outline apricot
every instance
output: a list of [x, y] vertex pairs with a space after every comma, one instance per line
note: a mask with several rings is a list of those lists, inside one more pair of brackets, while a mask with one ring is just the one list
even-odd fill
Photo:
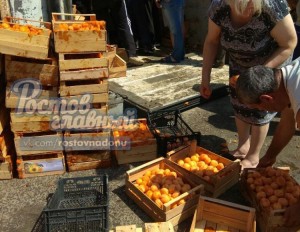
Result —
[[280, 203], [278, 202], [276, 202], [272, 204], [272, 208], [275, 210], [282, 209], [282, 207]]
[[282, 176], [278, 176], [276, 179], [276, 184], [277, 182], [278, 186], [282, 187], [285, 186], [286, 182], [284, 177]]
[[284, 196], [284, 190], [282, 189], [278, 189], [274, 190], [274, 195], [275, 195], [279, 198]]
[[270, 207], [271, 203], [270, 202], [267, 198], [261, 198], [260, 200], [260, 204], [263, 208], [267, 208]]
[[276, 175], [276, 173], [275, 169], [274, 169], [270, 166], [265, 169], [265, 170], [267, 174], [268, 177], [271, 177]]
[[190, 163], [191, 159], [190, 157], [185, 157], [184, 160], [185, 163]]
[[219, 164], [215, 167], [219, 170], [225, 169], [224, 168], [224, 164], [222, 163], [217, 163]]
[[259, 200], [263, 198], [266, 198], [266, 193], [262, 191], [261, 191], [256, 194], [256, 198]]
[[180, 192], [178, 191], [174, 191], [176, 192], [173, 192], [171, 196], [173, 197], [171, 198], [175, 198], [179, 196], [180, 194]]
[[199, 162], [199, 157], [195, 155], [192, 155], [191, 158], [192, 161]]
[[181, 188], [181, 191], [184, 192], [182, 193], [187, 192], [191, 190], [191, 186], [188, 184], [184, 184]]
[[268, 197], [274, 194], [274, 190], [271, 186], [267, 185], [268, 186], [264, 186], [264, 190], [266, 194]]
[[253, 184], [254, 183], [254, 179], [252, 177], [248, 177], [247, 180], [248, 185], [249, 184]]
[[254, 181], [254, 184], [257, 186], [262, 186], [263, 184], [262, 178], [258, 177], [260, 178], [256, 178]]
[[185, 163], [184, 160], [178, 160], [177, 163], [179, 166], [184, 166]]
[[146, 193], [147, 196], [151, 199], [153, 194], [154, 193], [150, 190], [149, 189]]
[[161, 202], [165, 204], [166, 203], [170, 201], [171, 200], [170, 196], [169, 196], [166, 194], [162, 194], [161, 199], [160, 197]]
[[268, 198], [271, 204], [272, 202], [272, 204], [278, 201], [278, 197], [274, 195], [273, 195]]
[[278, 198], [278, 203], [280, 203], [282, 207], [287, 207], [289, 204], [288, 200], [285, 198]]
[[218, 161], [212, 159], [209, 165], [215, 167], [217, 167], [218, 163]]
[[279, 188], [278, 184], [274, 182], [273, 183], [272, 182], [270, 186], [275, 190]]

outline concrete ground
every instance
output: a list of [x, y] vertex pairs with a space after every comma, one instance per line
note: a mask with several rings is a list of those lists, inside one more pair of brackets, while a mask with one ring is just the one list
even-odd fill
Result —
[[[46, 200], [49, 195], [55, 191], [57, 182], [61, 178], [75, 177], [95, 175], [107, 173], [109, 177], [109, 223], [111, 230], [116, 226], [134, 224], [140, 227], [146, 222], [152, 222], [152, 219], [143, 212], [125, 193], [124, 183], [126, 171], [142, 163], [132, 163], [134, 164], [115, 166], [110, 168], [77, 172], [67, 173], [57, 176], [49, 176], [24, 179], [16, 179], [0, 181], [0, 232], [28, 232], [32, 231], [43, 209], [46, 205]], [[186, 111], [182, 113], [184, 119], [194, 131], [199, 131], [202, 135], [201, 146], [219, 154], [221, 150], [220, 144], [227, 140], [230, 149], [234, 149], [237, 144], [237, 137], [234, 120], [228, 96], [226, 96], [215, 100]], [[288, 165], [292, 170], [292, 174], [299, 182], [300, 178], [299, 135], [296, 135], [290, 143], [284, 150], [278, 158], [277, 166]], [[242, 196], [239, 189], [238, 183], [219, 198], [245, 205], [249, 205]], [[261, 155], [265, 152], [270, 142], [279, 118], [274, 118], [264, 146]], [[191, 219], [187, 220], [174, 229], [179, 232], [189, 231]], [[130, 72], [135, 72], [132, 68]]]

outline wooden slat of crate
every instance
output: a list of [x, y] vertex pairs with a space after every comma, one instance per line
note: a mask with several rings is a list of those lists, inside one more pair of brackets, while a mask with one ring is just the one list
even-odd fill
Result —
[[[129, 150], [115, 150], [114, 153], [116, 157], [118, 164], [124, 164], [137, 162], [146, 161], [152, 160], [157, 158], [157, 146], [156, 139], [149, 139], [146, 141], [131, 141]], [[134, 145], [137, 144], [139, 145]]]
[[111, 78], [122, 77], [126, 77], [127, 66], [126, 63], [120, 56], [116, 55], [109, 67], [109, 77]]
[[19, 115], [15, 112], [11, 112], [10, 114], [11, 118], [11, 131], [15, 133], [25, 133], [40, 132], [51, 131], [52, 129], [51, 123], [53, 119], [53, 117], [58, 116], [58, 112], [52, 112], [51, 114], [43, 115], [37, 114], [29, 115], [25, 114], [23, 115]]
[[225, 201], [202, 196], [200, 197], [197, 208], [194, 215], [190, 231], [191, 232], [206, 231], [203, 229], [210, 227], [214, 229], [209, 231], [220, 231], [216, 229], [227, 228], [226, 232], [230, 228], [236, 230], [234, 231], [256, 232], [255, 208], [248, 207]]
[[111, 156], [110, 155], [110, 151], [77, 151], [75, 152], [66, 152], [66, 160], [68, 171], [72, 171], [89, 170], [93, 169], [106, 168], [111, 166], [112, 164]]
[[60, 96], [64, 97], [65, 96], [70, 96], [81, 95], [87, 93], [91, 93], [95, 94], [100, 93], [108, 93], [108, 81], [104, 79], [99, 79], [97, 80], [92, 80], [92, 82], [86, 81], [80, 81], [80, 83], [75, 84], [74, 82], [66, 81], [60, 82], [60, 88], [59, 93], [60, 91]]
[[[39, 28], [43, 30], [43, 34], [39, 35], [30, 35], [26, 32], [16, 31], [0, 28], [0, 53], [5, 54], [18, 56], [34, 58], [39, 59], [47, 59], [49, 51], [49, 44], [51, 31], [49, 29]], [[30, 19], [26, 21], [31, 21]], [[12, 24], [14, 23], [9, 23]]]
[[43, 86], [58, 86], [58, 66], [57, 62], [54, 58], [50, 59], [40, 60], [32, 59], [7, 55], [5, 57], [5, 73], [7, 82], [13, 82], [25, 78], [31, 78], [38, 79]]
[[[66, 131], [64, 134], [64, 141], [68, 142], [69, 141], [79, 141], [86, 142], [90, 143], [91, 146], [94, 146], [97, 141], [107, 141], [107, 147], [104, 147], [100, 149], [100, 147], [97, 149], [102, 150], [110, 150], [109, 142], [110, 140], [110, 132], [94, 132], [90, 131], [84, 132], [77, 131], [79, 132]], [[65, 151], [89, 151], [89, 147], [84, 147], [86, 148], [81, 147], [77, 147], [71, 146], [73, 147], [65, 147]], [[95, 147], [91, 147], [90, 150], [96, 150]]]
[[[207, 197], [208, 196], [217, 197], [219, 196], [239, 181], [240, 175], [241, 166], [240, 166], [239, 162], [234, 162], [229, 160], [210, 151], [198, 146], [195, 140], [193, 140], [190, 145], [181, 147], [167, 153], [167, 158], [171, 161], [176, 165], [183, 169], [183, 172], [186, 172], [190, 174], [192, 179], [193, 177], [199, 184], [203, 184], [205, 187]], [[197, 175], [179, 166], [177, 163], [178, 159], [183, 159], [188, 156], [192, 155], [196, 153], [203, 153], [207, 154], [211, 158], [223, 163], [225, 168], [221, 170], [217, 173], [211, 176], [210, 177], [210, 182]]]
[[[105, 51], [106, 49], [107, 34], [106, 30], [94, 31], [89, 30], [81, 31], [59, 31], [59, 24], [63, 23], [68, 25], [72, 25], [73, 23], [80, 24], [85, 23], [84, 19], [88, 19], [92, 21], [96, 21], [96, 16], [93, 14], [72, 14], [56, 13], [52, 13], [52, 19], [54, 35], [55, 51], [58, 53], [73, 53], [84, 52]], [[61, 20], [62, 16], [65, 17], [72, 17], [74, 20]]]
[[[285, 211], [285, 209], [272, 210], [265, 210], [261, 208], [259, 203], [257, 200], [256, 195], [247, 183], [246, 179], [249, 172], [258, 171], [263, 169], [261, 168], [258, 168], [254, 169], [244, 169], [241, 178], [240, 183], [241, 181], [241, 191], [243, 195], [255, 208], [256, 209], [257, 221], [261, 231], [268, 232], [277, 232], [294, 231], [298, 231], [300, 230], [300, 226], [290, 227], [285, 226], [284, 223], [284, 218], [283, 218]], [[291, 176], [291, 179], [293, 182], [298, 184], [296, 180]], [[288, 171], [289, 173], [289, 170], [285, 168], [279, 168]]]
[[[72, 58], [72, 54], [59, 53], [59, 67], [60, 71], [73, 70], [88, 69], [99, 68], [103, 68], [108, 67], [108, 61], [107, 59], [102, 57], [102, 53], [88, 53], [76, 54], [76, 58]], [[66, 58], [71, 55], [71, 58]]]
[[[62, 152], [58, 152], [60, 153], [43, 154], [28, 156], [18, 157], [17, 162], [17, 168], [18, 174], [20, 179], [31, 177], [43, 176], [50, 175], [60, 175], [64, 173], [65, 173], [65, 167], [64, 156]], [[49, 170], [43, 170], [43, 168], [48, 168], [43, 165], [48, 165]], [[50, 171], [50, 167], [55, 170]]]
[[[89, 94], [91, 97], [91, 102], [88, 103], [93, 104], [101, 104], [101, 108], [104, 110], [105, 110], [105, 106], [108, 102], [108, 93], [100, 93], [98, 94]], [[68, 101], [75, 97], [79, 99], [84, 95], [77, 95], [75, 96], [64, 96], [60, 98], [63, 100], [64, 100]]]
[[[157, 222], [164, 222], [169, 221], [174, 226], [191, 216], [194, 212], [200, 195], [203, 189], [203, 185], [198, 185], [191, 181], [188, 175], [183, 175], [177, 167], [173, 165], [170, 161], [161, 157], [159, 158], [144, 164], [129, 171], [127, 171], [125, 183], [126, 187], [126, 192], [129, 197], [137, 204], [151, 217]], [[146, 171], [155, 169], [158, 168], [167, 168], [177, 173], [177, 176], [182, 178], [184, 182], [189, 184], [193, 187], [191, 190], [182, 194], [168, 203], [164, 204], [162, 209], [160, 208], [150, 199], [136, 187], [133, 183], [138, 178], [143, 176]], [[171, 209], [171, 205], [187, 197], [188, 196], [192, 197], [183, 204]]]
[[[14, 139], [16, 151], [17, 156], [21, 156], [38, 154], [45, 153], [52, 153], [50, 152], [56, 153], [62, 151], [63, 151], [62, 140], [63, 142], [63, 134], [50, 131], [49, 132], [41, 133], [36, 133], [24, 134], [20, 135], [16, 134]], [[41, 144], [45, 144], [44, 146]], [[41, 148], [40, 150], [37, 148]], [[28, 144], [27, 146], [25, 145]]]
[[[14, 93], [13, 93], [9, 87], [6, 88], [6, 93], [5, 106], [8, 108], [16, 108], [20, 107], [19, 104], [19, 100], [20, 102], [23, 98], [22, 96], [22, 98]], [[53, 87], [53, 89], [51, 90], [41, 90], [41, 93], [39, 97], [35, 99], [37, 100], [35, 101], [39, 101], [43, 99], [57, 98], [58, 96], [58, 91], [57, 87]], [[26, 100], [24, 97], [24, 101], [26, 102]]]
[[173, 225], [169, 222], [159, 222], [157, 223], [145, 223], [144, 230], [142, 229], [144, 228], [137, 228], [136, 225], [117, 226], [115, 229], [116, 230], [110, 230], [110, 232], [149, 232], [174, 232], [174, 230]]
[[61, 71], [60, 74], [60, 81], [66, 81], [85, 80], [90, 80], [95, 79], [104, 78], [108, 77], [108, 68], [95, 68], [93, 69], [87, 69], [72, 71]]

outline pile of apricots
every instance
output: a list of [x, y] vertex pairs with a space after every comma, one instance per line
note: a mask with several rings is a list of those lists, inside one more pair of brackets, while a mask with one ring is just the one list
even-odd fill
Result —
[[267, 168], [247, 173], [246, 180], [251, 189], [256, 196], [256, 200], [263, 209], [270, 210], [284, 209], [294, 204], [299, 200], [300, 192], [300, 187], [292, 178], [289, 173], [283, 170], [278, 169], [271, 167], [267, 167]]
[[208, 154], [202, 153], [201, 154], [195, 153], [194, 155], [188, 156], [183, 159], [181, 159], [177, 160], [177, 164], [182, 167], [189, 171], [190, 171], [201, 177], [207, 181], [210, 181], [210, 176], [216, 174], [226, 166], [221, 162], [218, 162], [217, 160], [210, 158]]
[[2, 22], [0, 25], [0, 29], [2, 28], [4, 29], [11, 30], [15, 31], [28, 33], [30, 35], [39, 35], [43, 34], [43, 29], [35, 27], [31, 25], [12, 24], [11, 24], [7, 22]]
[[[154, 168], [156, 169], [149, 170], [144, 173], [144, 175], [134, 181], [134, 185], [150, 199], [155, 202], [158, 207], [162, 208], [163, 204], [167, 203], [172, 200], [184, 193], [189, 191], [193, 188], [190, 184], [184, 182], [184, 181], [181, 177], [177, 176], [177, 173], [167, 168], [166, 169], [158, 168]], [[193, 196], [193, 194], [189, 194], [189, 195], [186, 199], [182, 199], [175, 203], [171, 205], [171, 210], [177, 206], [185, 203], [189, 198]]]
[[87, 22], [77, 23], [68, 24], [66, 23], [60, 23], [57, 29], [53, 31], [96, 31], [105, 30], [106, 26], [106, 22], [104, 21], [85, 21]]
[[147, 123], [141, 122], [138, 122], [134, 123], [130, 123], [117, 126], [112, 126], [113, 134], [113, 135], [115, 138], [126, 137], [130, 139], [132, 141], [137, 141], [146, 140], [150, 138], [153, 138], [153, 136], [146, 124]]

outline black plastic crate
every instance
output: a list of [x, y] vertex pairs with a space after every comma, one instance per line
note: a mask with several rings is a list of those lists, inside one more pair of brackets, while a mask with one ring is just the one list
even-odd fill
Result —
[[179, 111], [175, 110], [162, 110], [158, 111], [152, 112], [148, 114], [149, 127], [152, 132], [157, 140], [157, 152], [159, 156], [164, 156], [165, 158], [167, 152], [176, 148], [180, 146], [185, 145], [191, 140], [196, 139], [199, 146], [200, 145], [201, 137], [201, 132], [194, 132], [182, 118]]
[[45, 219], [45, 231], [50, 232], [91, 232], [108, 231], [108, 178], [106, 174], [105, 175], [95, 176], [81, 177], [60, 179], [58, 182], [58, 186], [56, 191], [51, 198], [43, 211]]

